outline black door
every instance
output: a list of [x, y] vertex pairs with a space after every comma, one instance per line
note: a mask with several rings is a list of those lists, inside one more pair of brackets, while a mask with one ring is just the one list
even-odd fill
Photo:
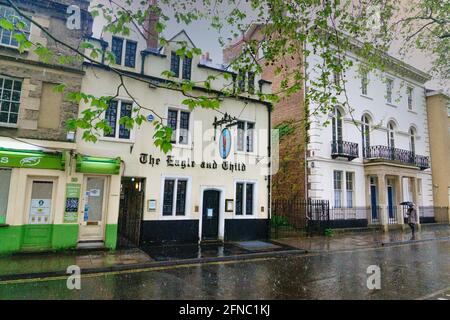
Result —
[[144, 207], [145, 183], [145, 179], [139, 178], [131, 178], [123, 177], [121, 184], [121, 197], [120, 201], [118, 225], [119, 240], [118, 245], [122, 247], [126, 247], [130, 245], [139, 246], [140, 242], [141, 224]]
[[202, 239], [207, 240], [216, 240], [218, 237], [219, 217], [220, 203], [220, 192], [215, 190], [209, 190], [204, 192], [203, 199], [202, 227]]

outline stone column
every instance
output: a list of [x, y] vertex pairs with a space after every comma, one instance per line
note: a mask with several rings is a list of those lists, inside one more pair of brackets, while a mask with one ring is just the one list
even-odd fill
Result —
[[410, 181], [412, 193], [412, 200], [415, 204], [415, 206], [417, 214], [417, 221], [416, 223], [417, 229], [419, 232], [421, 228], [420, 221], [420, 211], [418, 202], [419, 198], [417, 192], [417, 179], [413, 177], [411, 177], [409, 181]]
[[403, 201], [403, 195], [402, 176], [396, 176], [395, 181], [396, 202], [396, 207], [398, 208], [397, 212], [397, 216], [398, 222], [401, 226], [402, 230], [406, 229], [405, 228], [404, 219], [403, 206], [399, 205], [399, 203]]
[[386, 182], [386, 177], [384, 173], [382, 174], [377, 174], [378, 192], [378, 201], [380, 221], [383, 229], [383, 231], [387, 232], [388, 230], [388, 215], [387, 211]]

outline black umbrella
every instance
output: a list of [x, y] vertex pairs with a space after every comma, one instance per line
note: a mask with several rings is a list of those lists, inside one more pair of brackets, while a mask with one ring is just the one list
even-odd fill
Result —
[[405, 205], [409, 206], [413, 205], [413, 202], [409, 201], [403, 201], [405, 202], [401, 202], [400, 205]]

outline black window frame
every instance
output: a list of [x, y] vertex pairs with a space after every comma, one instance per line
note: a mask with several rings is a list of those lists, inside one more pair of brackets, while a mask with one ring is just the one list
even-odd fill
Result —
[[[122, 65], [123, 52], [124, 42], [124, 38], [113, 36], [111, 42], [111, 51], [112, 53], [115, 57], [115, 64], [118, 65]], [[115, 41], [118, 42], [120, 42], [120, 52], [118, 49], [117, 51], [115, 50], [116, 46], [115, 45]]]
[[174, 74], [174, 76], [178, 78], [180, 74], [180, 56], [176, 54], [176, 51], [171, 51], [170, 71]]
[[187, 80], [191, 80], [192, 70], [192, 58], [186, 57], [183, 59], [182, 66], [182, 79]]
[[170, 108], [168, 110], [168, 118], [167, 122], [168, 126], [172, 128], [172, 132], [171, 143], [182, 145], [188, 145], [190, 140], [189, 129], [190, 131], [190, 112], [185, 110]]
[[[120, 119], [127, 116], [132, 118], [133, 110], [133, 102], [118, 99], [110, 100], [108, 107], [105, 112], [105, 115], [104, 119], [112, 129], [110, 133], [103, 133], [103, 137], [106, 138], [122, 140], [131, 140], [131, 129], [126, 128], [125, 125], [120, 123]], [[115, 104], [115, 110], [110, 108]], [[124, 106], [128, 107], [128, 109], [124, 111]], [[110, 113], [114, 110], [113, 114]]]
[[187, 203], [189, 188], [189, 179], [180, 177], [165, 177], [164, 180], [163, 196], [162, 203], [162, 215], [167, 217], [168, 216], [186, 216], [187, 212]]
[[[255, 203], [256, 195], [256, 182], [252, 181], [237, 181], [235, 184], [235, 215], [242, 216], [251, 216], [255, 215], [256, 209]], [[249, 189], [250, 191], [250, 200], [248, 199], [249, 195]], [[248, 187], [251, 186], [251, 188]], [[250, 211], [249, 209], [250, 206]]]
[[[125, 47], [125, 51], [124, 64], [126, 67], [135, 68], [136, 64], [136, 58], [137, 46], [137, 42], [132, 40], [126, 40]], [[130, 48], [130, 44], [134, 46], [134, 48]], [[132, 50], [131, 52], [129, 51]]]

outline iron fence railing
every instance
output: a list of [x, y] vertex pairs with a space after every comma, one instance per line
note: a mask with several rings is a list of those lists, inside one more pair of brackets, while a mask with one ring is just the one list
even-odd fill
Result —
[[356, 143], [345, 141], [332, 141], [331, 144], [331, 154], [332, 158], [341, 157], [345, 157], [349, 159], [350, 160], [352, 160], [359, 157], [359, 154], [358, 143]]
[[366, 159], [381, 159], [395, 161], [403, 163], [415, 165], [416, 166], [423, 170], [429, 168], [429, 157], [420, 155], [417, 155], [412, 151], [395, 148], [393, 148], [386, 146], [379, 145], [375, 146], [366, 147], [363, 154]]

